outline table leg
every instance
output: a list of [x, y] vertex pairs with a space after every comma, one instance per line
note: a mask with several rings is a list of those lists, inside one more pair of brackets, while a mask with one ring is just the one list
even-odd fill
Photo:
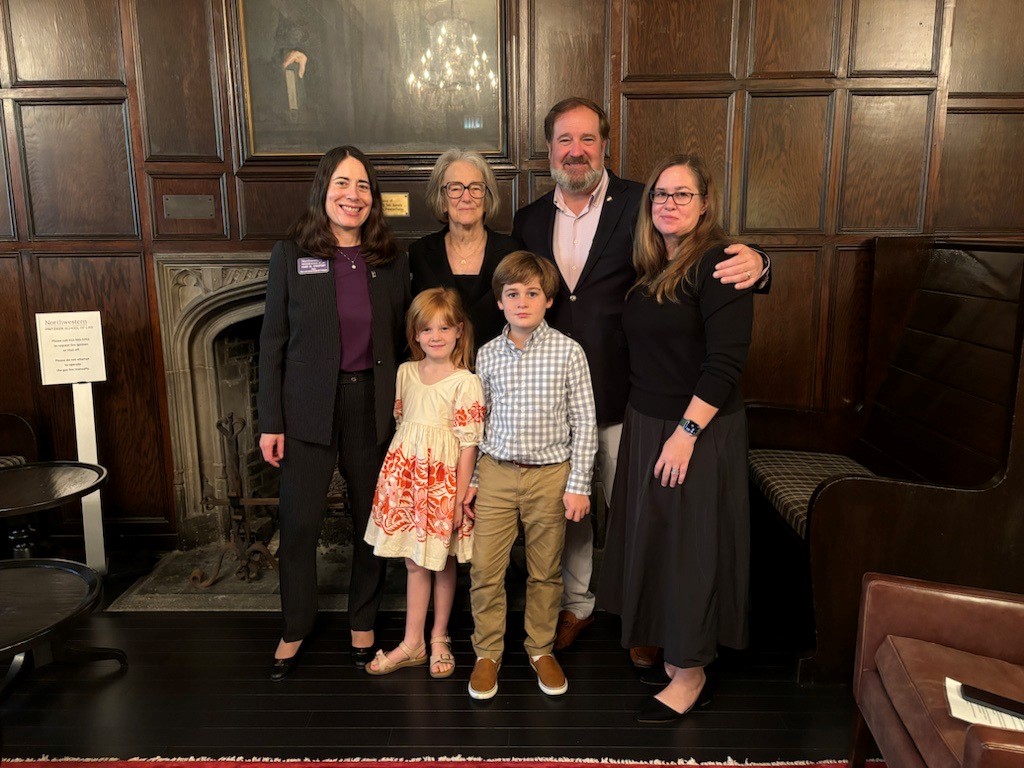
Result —
[[127, 655], [120, 649], [92, 646], [73, 641], [67, 641], [61, 646], [62, 660], [81, 662], [87, 662], [105, 660], [117, 660], [122, 671], [128, 668]]
[[11, 661], [10, 666], [0, 684], [0, 701], [2, 701], [8, 689], [20, 675], [25, 668], [26, 652], [23, 652], [16, 655]]

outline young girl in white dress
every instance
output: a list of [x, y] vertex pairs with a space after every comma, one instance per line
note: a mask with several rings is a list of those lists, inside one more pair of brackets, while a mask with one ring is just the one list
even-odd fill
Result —
[[365, 669], [370, 675], [384, 675], [405, 667], [425, 664], [428, 654], [425, 641], [426, 615], [433, 590], [434, 608], [429, 644], [430, 675], [435, 678], [447, 678], [455, 671], [447, 625], [453, 605], [456, 580], [456, 561], [467, 562], [472, 554], [472, 521], [463, 518], [462, 505], [476, 461], [477, 445], [482, 440], [485, 410], [481, 382], [471, 371], [473, 343], [471, 327], [455, 290], [437, 287], [419, 293], [407, 313], [407, 335], [413, 358], [399, 367], [394, 414], [398, 425], [380, 473], [365, 539], [380, 557], [404, 557], [407, 568], [407, 609], [405, 635], [397, 647], [386, 653], [381, 649]]

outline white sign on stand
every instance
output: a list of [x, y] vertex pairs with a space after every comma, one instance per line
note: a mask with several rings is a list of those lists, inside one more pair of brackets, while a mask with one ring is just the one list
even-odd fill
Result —
[[[72, 384], [78, 456], [80, 462], [98, 464], [92, 382], [107, 380], [102, 339], [101, 317], [98, 311], [39, 313], [36, 318], [42, 385]], [[82, 498], [83, 524], [87, 565], [101, 573], [107, 573], [102, 522], [102, 511], [99, 490]]]

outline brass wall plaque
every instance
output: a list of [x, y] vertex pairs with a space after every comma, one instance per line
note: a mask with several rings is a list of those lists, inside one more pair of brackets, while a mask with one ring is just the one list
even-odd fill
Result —
[[214, 219], [216, 210], [213, 195], [165, 195], [162, 197], [163, 203], [163, 214], [165, 219]]
[[381, 196], [384, 215], [387, 217], [410, 217], [409, 192], [382, 192]]

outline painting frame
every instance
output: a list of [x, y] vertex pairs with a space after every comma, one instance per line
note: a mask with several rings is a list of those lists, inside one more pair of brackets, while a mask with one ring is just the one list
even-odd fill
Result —
[[[506, 156], [508, 139], [505, 31], [505, 0], [345, 0], [237, 0], [232, 11], [238, 131], [245, 161], [316, 157], [338, 144], [354, 144], [372, 157], [397, 160], [436, 156], [452, 146], [476, 150], [488, 157]], [[481, 54], [489, 69], [480, 71], [477, 95], [458, 88], [435, 88], [424, 96], [423, 77], [431, 50], [445, 51], [438, 43], [467, 40], [471, 34], [477, 64]], [[453, 28], [442, 42], [438, 32]], [[449, 45], [447, 61], [455, 61]], [[419, 92], [411, 80], [419, 79]]]

